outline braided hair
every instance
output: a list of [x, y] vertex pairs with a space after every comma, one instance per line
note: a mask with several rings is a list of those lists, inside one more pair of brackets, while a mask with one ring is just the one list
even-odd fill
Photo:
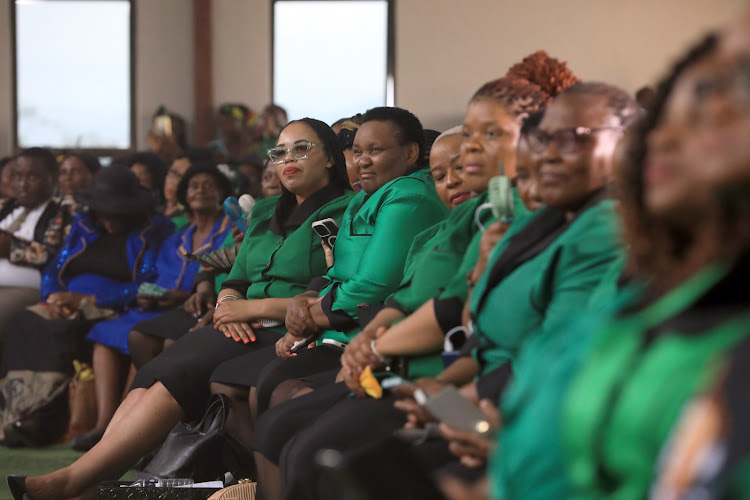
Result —
[[549, 56], [546, 52], [540, 50], [528, 56], [510, 68], [504, 77], [485, 83], [473, 95], [472, 100], [483, 98], [490, 98], [500, 100], [511, 114], [521, 123], [527, 116], [543, 109], [556, 96], [570, 86], [580, 81], [572, 72], [565, 63]]

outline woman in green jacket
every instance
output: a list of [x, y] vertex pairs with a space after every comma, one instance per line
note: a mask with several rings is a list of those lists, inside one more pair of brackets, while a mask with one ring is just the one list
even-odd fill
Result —
[[340, 220], [353, 195], [348, 182], [343, 154], [332, 130], [323, 122], [306, 118], [286, 125], [271, 155], [284, 188], [281, 196], [260, 201], [254, 208], [249, 227], [234, 267], [219, 296], [214, 326], [190, 332], [141, 369], [127, 397], [119, 407], [101, 441], [72, 465], [46, 476], [29, 478], [24, 482], [32, 498], [67, 498], [89, 493], [102, 480], [117, 477], [144, 454], [158, 446], [177, 422], [184, 418], [201, 417], [209, 396], [209, 379], [213, 370], [223, 361], [266, 346], [273, 347], [278, 338], [289, 298], [303, 291], [312, 278], [325, 272], [325, 260], [319, 237], [311, 229], [312, 222], [326, 218]]

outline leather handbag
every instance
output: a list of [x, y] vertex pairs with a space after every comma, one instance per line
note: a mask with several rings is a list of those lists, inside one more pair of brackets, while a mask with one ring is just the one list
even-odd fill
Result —
[[209, 401], [208, 407], [202, 419], [196, 423], [179, 423], [170, 433], [162, 446], [143, 471], [135, 474], [135, 479], [170, 478], [190, 478], [198, 482], [217, 480], [223, 480], [227, 471], [235, 477], [246, 477], [254, 475], [254, 463], [251, 452], [238, 440], [226, 432], [224, 428], [227, 416], [230, 409], [229, 398], [226, 394], [214, 394]]

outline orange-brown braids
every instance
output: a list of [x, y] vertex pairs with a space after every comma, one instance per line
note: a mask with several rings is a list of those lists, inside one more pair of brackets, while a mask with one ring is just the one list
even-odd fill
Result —
[[540, 86], [549, 96], [553, 98], [569, 87], [580, 81], [567, 66], [566, 63], [551, 57], [543, 50], [540, 50], [524, 58], [521, 62], [516, 64], [509, 69], [506, 75], [516, 77], [523, 78]]
[[566, 64], [548, 56], [545, 51], [537, 51], [512, 67], [504, 77], [484, 84], [474, 95], [471, 99], [484, 98], [493, 98], [503, 101], [509, 112], [515, 115], [518, 119], [523, 120], [527, 116], [543, 109], [551, 99], [568, 87], [580, 81], [567, 67]]

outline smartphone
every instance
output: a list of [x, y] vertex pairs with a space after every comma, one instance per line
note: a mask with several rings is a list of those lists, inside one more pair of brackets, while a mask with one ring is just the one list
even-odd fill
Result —
[[333, 348], [341, 350], [343, 352], [346, 348], [346, 344], [342, 342], [334, 340], [335, 339], [323, 339], [321, 342], [322, 345], [325, 345], [333, 347]]
[[290, 351], [292, 354], [296, 354], [308, 348], [310, 343], [314, 341], [317, 335], [313, 335], [298, 341], [294, 343]]
[[172, 136], [172, 118], [167, 115], [158, 115], [153, 120], [154, 129], [157, 134], [164, 136]]
[[337, 237], [337, 233], [339, 228], [336, 222], [330, 218], [319, 220], [312, 223], [312, 228], [329, 248], [333, 249]]
[[458, 390], [453, 386], [449, 386], [436, 395], [428, 398], [422, 403], [417, 397], [417, 401], [435, 417], [442, 422], [447, 424], [456, 430], [473, 433], [479, 436], [489, 436], [492, 430], [490, 425], [486, 418], [479, 408], [474, 405], [460, 394]]
[[510, 179], [504, 175], [500, 175], [490, 179], [488, 187], [488, 201], [491, 207], [492, 212], [495, 217], [502, 222], [509, 223], [513, 221], [514, 215], [514, 204], [512, 186]]

